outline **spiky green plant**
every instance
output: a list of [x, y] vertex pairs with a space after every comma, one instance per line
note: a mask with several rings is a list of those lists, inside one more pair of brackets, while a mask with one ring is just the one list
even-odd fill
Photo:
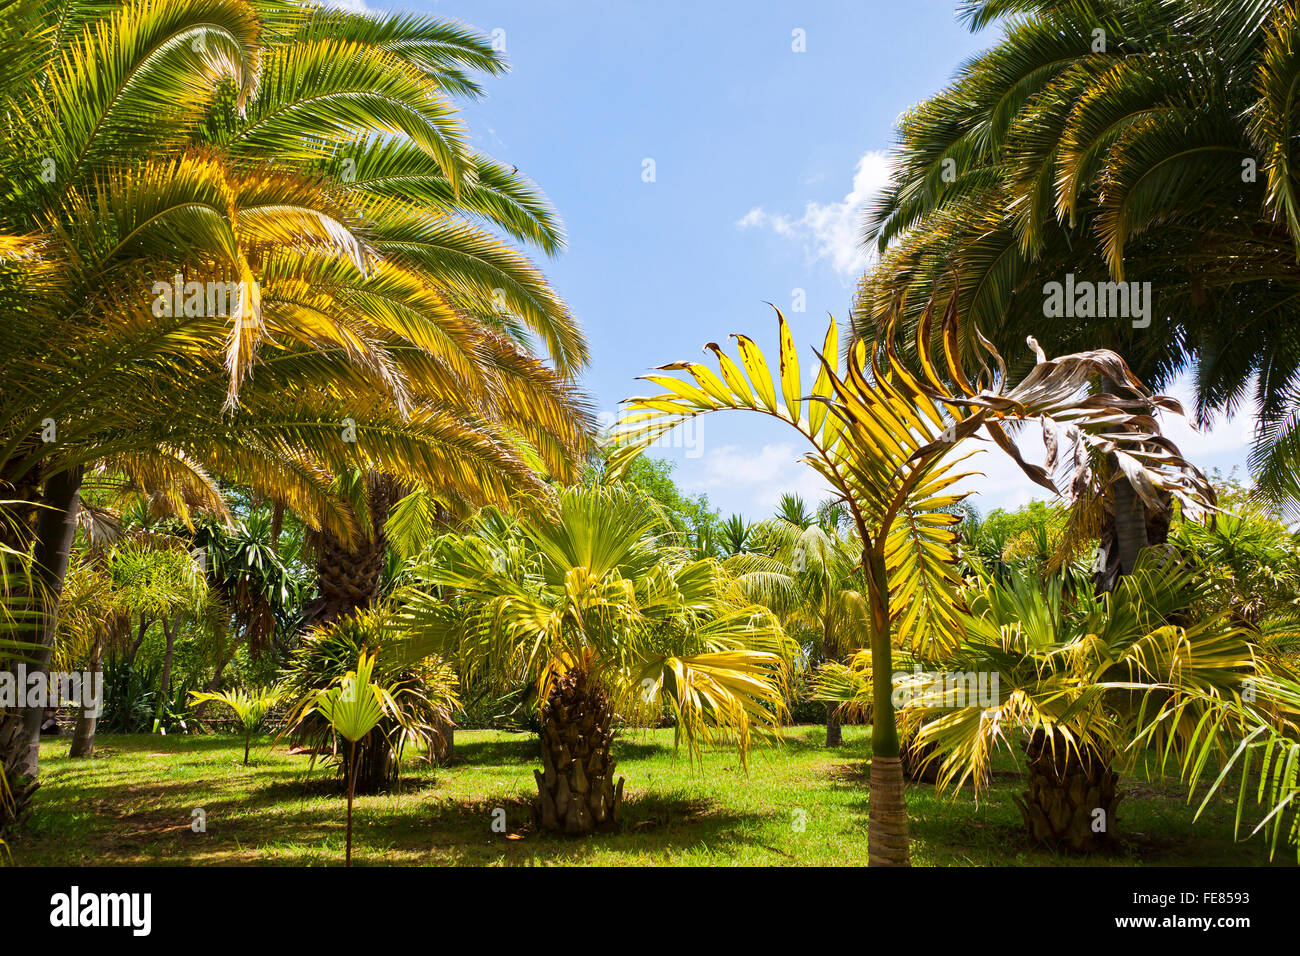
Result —
[[347, 793], [346, 866], [351, 867], [353, 805], [355, 789], [357, 744], [374, 730], [386, 714], [396, 711], [392, 688], [372, 682], [376, 656], [363, 651], [358, 658], [356, 668], [341, 676], [327, 688], [318, 692], [299, 713], [299, 718], [317, 714], [340, 736], [349, 743], [346, 761]]
[[285, 691], [276, 687], [222, 692], [190, 692], [190, 703], [194, 706], [207, 702], [223, 705], [231, 710], [240, 724], [245, 736], [244, 765], [248, 765], [252, 735], [261, 727], [265, 718], [285, 696]]

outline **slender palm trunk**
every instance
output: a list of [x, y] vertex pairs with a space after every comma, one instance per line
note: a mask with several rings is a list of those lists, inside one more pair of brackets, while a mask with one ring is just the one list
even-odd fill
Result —
[[247, 766], [249, 762], [249, 756], [251, 740], [251, 729], [246, 729], [243, 765]]
[[870, 643], [873, 681], [872, 748], [868, 816], [869, 866], [910, 866], [908, 827], [902, 763], [892, 697], [892, 653], [887, 576], [883, 556], [867, 551], [863, 558], [871, 615]]
[[[88, 758], [93, 756], [97, 719], [94, 713], [83, 706], [76, 719], [69, 755], [70, 758]], [[90, 658], [90, 670], [93, 680], [97, 680], [102, 688], [104, 638], [102, 632], [97, 635]]]
[[175, 637], [179, 626], [179, 614], [170, 621], [163, 619], [163, 625], [165, 640], [165, 651], [160, 680], [160, 694], [154, 727], [155, 733], [160, 725], [163, 713], [170, 701], [171, 675], [174, 658]]
[[[58, 608], [76, 528], [83, 469], [76, 467], [50, 477], [45, 484], [43, 505], [38, 514], [33, 555], [33, 582], [43, 610], [38, 626], [37, 647], [27, 668], [28, 674], [47, 674], [57, 623]], [[9, 803], [13, 817], [22, 815], [39, 785], [39, 738], [44, 708], [11, 709], [0, 721], [0, 760], [12, 797]], [[6, 821], [0, 816], [0, 826]]]
[[353, 817], [353, 804], [355, 792], [355, 774], [356, 742], [350, 742], [349, 755], [349, 762], [347, 810], [346, 845], [346, 866], [351, 867], [352, 849]]
[[130, 646], [124, 658], [124, 664], [133, 665], [136, 656], [147, 634], [148, 628], [153, 619], [146, 617], [142, 614], [138, 627], [137, 637]]
[[[835, 705], [827, 703], [826, 708], [826, 728], [825, 747], [839, 747], [842, 743], [842, 732], [838, 709]], [[828, 635], [824, 633], [823, 638], [823, 660], [829, 661], [833, 658], [835, 649]]]
[[541, 752], [544, 770], [534, 771], [539, 791], [536, 806], [538, 820], [544, 829], [578, 835], [616, 827], [620, 817], [624, 782], [621, 776], [615, 784], [613, 776], [616, 763], [611, 757], [613, 711], [604, 692], [599, 686], [589, 684], [586, 673], [571, 671], [554, 680], [542, 710]]

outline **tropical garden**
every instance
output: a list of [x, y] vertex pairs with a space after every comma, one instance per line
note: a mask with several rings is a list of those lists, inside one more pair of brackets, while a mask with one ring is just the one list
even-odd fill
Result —
[[[699, 363], [663, 354], [612, 430], [601, 429], [582, 377], [594, 360], [583, 327], [539, 264], [566, 247], [558, 213], [520, 169], [479, 151], [461, 112], [508, 63], [486, 33], [447, 18], [352, 12], [290, 0], [14, 0], [0, 7], [0, 315], [0, 864], [103, 863], [985, 865], [1293, 864], [1300, 855], [1300, 341], [1293, 294], [1300, 288], [1300, 10], [1281, 0], [966, 0], [957, 12], [992, 45], [898, 121], [891, 181], [861, 230], [876, 252], [848, 313], [805, 344], [778, 309]], [[795, 440], [830, 494], [815, 502], [787, 493], [772, 514], [725, 515], [679, 486], [656, 444], [685, 422], [760, 416]], [[1079, 311], [1046, 319], [1044, 287], [1068, 275], [1159, 290], [1147, 324]], [[1248, 474], [1210, 471], [1170, 437], [1172, 422], [1204, 423], [1258, 406]], [[977, 447], [1013, 463], [1041, 492], [1021, 508], [985, 510], [971, 486]], [[1162, 393], [1190, 371], [1193, 405]]]

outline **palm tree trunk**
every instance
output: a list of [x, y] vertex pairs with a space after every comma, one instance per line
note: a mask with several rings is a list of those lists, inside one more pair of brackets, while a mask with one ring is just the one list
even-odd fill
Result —
[[[43, 606], [37, 637], [38, 646], [27, 669], [28, 674], [47, 674], [57, 623], [58, 607], [75, 535], [83, 470], [78, 466], [52, 476], [45, 482], [43, 506], [38, 513], [33, 555], [33, 582]], [[44, 708], [15, 708], [0, 718], [0, 762], [11, 792], [8, 812], [0, 807], [0, 825], [4, 825], [6, 811], [12, 819], [23, 814], [39, 784], [39, 738]]]
[[1085, 744], [1082, 749], [1068, 748], [1058, 740], [1054, 747], [1045, 733], [1038, 731], [1023, 744], [1028, 760], [1028, 790], [1015, 800], [1021, 812], [1030, 840], [1045, 846], [1077, 852], [1091, 852], [1107, 849], [1114, 841], [1116, 807], [1121, 797], [1117, 792], [1118, 776], [1111, 768], [1111, 760], [1100, 751]]
[[247, 766], [249, 762], [249, 757], [252, 729], [246, 729], [245, 742], [245, 747], [243, 765]]
[[[97, 717], [83, 707], [76, 718], [69, 756], [71, 758], [88, 758], [93, 756]], [[93, 680], [98, 680], [102, 688], [104, 638], [102, 632], [97, 634], [90, 658], [90, 670]]]
[[837, 706], [833, 704], [826, 704], [826, 732], [825, 747], [839, 747], [842, 743], [842, 729]]
[[869, 866], [910, 866], [908, 828], [902, 763], [892, 698], [892, 654], [887, 577], [883, 555], [864, 552], [863, 560], [871, 617], [870, 643], [873, 679], [872, 758], [870, 769], [870, 794], [868, 812]]
[[351, 867], [353, 820], [353, 804], [355, 792], [355, 770], [356, 742], [350, 742], [349, 761], [347, 812], [346, 847], [346, 866]]
[[392, 505], [401, 497], [399, 485], [389, 476], [373, 473], [367, 477], [367, 506], [370, 522], [370, 535], [359, 536], [349, 545], [325, 530], [316, 536], [317, 560], [316, 564], [318, 596], [307, 612], [309, 626], [327, 624], [370, 606], [377, 598], [386, 562], [387, 542], [385, 527]]
[[601, 687], [588, 684], [587, 675], [580, 671], [571, 671], [554, 679], [541, 713], [541, 747], [543, 770], [534, 771], [539, 793], [535, 806], [538, 820], [544, 829], [578, 835], [616, 827], [620, 818], [624, 779], [612, 780], [616, 763], [611, 757], [613, 711]]
[[1119, 574], [1124, 575], [1132, 573], [1142, 550], [1148, 546], [1146, 514], [1140, 499], [1127, 479], [1122, 476], [1113, 484], [1114, 518], [1116, 543], [1119, 553]]
[[129, 665], [133, 665], [136, 656], [146, 636], [151, 619], [147, 618], [142, 614], [138, 627], [137, 637], [132, 643], [122, 661]]

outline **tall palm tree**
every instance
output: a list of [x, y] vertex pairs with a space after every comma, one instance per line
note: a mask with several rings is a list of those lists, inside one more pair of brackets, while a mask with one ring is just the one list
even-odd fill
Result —
[[[581, 332], [527, 261], [477, 226], [448, 218], [433, 203], [458, 194], [473, 216], [528, 218], [540, 201], [533, 189], [469, 150], [445, 91], [470, 92], [462, 66], [488, 67], [466, 31], [417, 18], [357, 19], [294, 3], [251, 4], [235, 0], [137, 0], [119, 5], [32, 0], [0, 9], [7, 61], [0, 75], [0, 106], [6, 117], [0, 172], [7, 188], [0, 214], [0, 295], [10, 355], [0, 375], [0, 481], [18, 504], [6, 508], [6, 543], [34, 555], [35, 587], [51, 597], [37, 644], [50, 647], [84, 471], [105, 463], [201, 484], [212, 474], [252, 487], [343, 542], [359, 532], [357, 516], [335, 492], [335, 478], [352, 469], [377, 472], [470, 505], [541, 491], [540, 466], [562, 474], [590, 428], [562, 370], [545, 366], [518, 343], [534, 332], [563, 367], [586, 359]], [[19, 776], [34, 779], [38, 768], [34, 715], [8, 714], [0, 759]], [[235, 284], [225, 302], [204, 301], [205, 283]]]
[[[948, 88], [909, 111], [898, 124], [897, 174], [871, 215], [868, 235], [883, 255], [861, 287], [854, 323], [867, 336], [896, 307], [915, 320], [935, 288], [958, 291], [963, 314], [1013, 360], [1013, 375], [1028, 369], [1009, 348], [1033, 333], [1052, 352], [1104, 347], [1120, 352], [1140, 378], [1159, 388], [1190, 364], [1195, 372], [1198, 422], [1239, 409], [1254, 387], [1261, 414], [1253, 462], [1261, 487], [1277, 495], [1297, 497], [1297, 386], [1300, 382], [1300, 346], [1295, 303], [1300, 284], [1300, 206], [1294, 136], [1300, 14], [1289, 0], [968, 0], [961, 6], [974, 29], [1005, 19], [999, 43], [964, 66]], [[1045, 314], [1046, 283], [1065, 283], [1067, 274], [1093, 282], [1150, 282], [1154, 301], [1144, 319], [1083, 312], [1077, 318]], [[1121, 538], [1123, 570], [1130, 570], [1143, 539], [1162, 542], [1169, 520], [1155, 511], [1136, 523], [1129, 483], [1120, 479], [1107, 491], [1110, 534]]]
[[[780, 404], [767, 360], [749, 337], [737, 336], [743, 368], [711, 342], [707, 347], [719, 358], [721, 376], [702, 364], [679, 361], [660, 370], [687, 372], [693, 381], [661, 374], [645, 376], [666, 392], [632, 400], [618, 431], [623, 446], [610, 460], [617, 470], [664, 432], [697, 415], [726, 410], [751, 410], [790, 423], [812, 446], [805, 458], [845, 501], [858, 538], [868, 625], [858, 645], [869, 647], [872, 670], [872, 745], [869, 853], [873, 865], [908, 865], [909, 853], [900, 746], [889, 680], [895, 644], [920, 655], [960, 640], [963, 616], [959, 598], [952, 507], [966, 496], [951, 490], [963, 477], [951, 452], [957, 443], [981, 431], [993, 440], [1035, 481], [1057, 492], [1051, 473], [1059, 452], [1071, 447], [1076, 486], [1087, 484], [1096, 450], [1117, 454], [1148, 500], [1163, 491], [1192, 506], [1214, 498], [1207, 481], [1161, 436], [1149, 411], [1154, 407], [1178, 407], [1168, 398], [1151, 395], [1115, 353], [1096, 351], [1049, 360], [1039, 351], [1039, 363], [1018, 385], [1010, 387], [1001, 357], [984, 339], [978, 339], [997, 373], [985, 366], [973, 385], [959, 361], [960, 330], [954, 301], [950, 299], [937, 335], [943, 345], [942, 365], [931, 354], [935, 307], [933, 299], [917, 326], [915, 346], [922, 372], [914, 375], [898, 354], [892, 321], [871, 346], [860, 337], [846, 356], [841, 376], [838, 331], [832, 321], [819, 356], [821, 368], [808, 396], [803, 393], [800, 362], [790, 329], [778, 310]], [[1050, 456], [1046, 468], [1026, 462], [1005, 432], [1003, 424], [1037, 422], [1046, 430]], [[1122, 393], [1085, 396], [1083, 386], [1096, 374], [1126, 385]]]
[[561, 489], [553, 504], [511, 522], [494, 513], [483, 516], [467, 532], [444, 535], [415, 569], [421, 583], [401, 592], [397, 620], [410, 637], [409, 656], [436, 652], [457, 665], [466, 683], [508, 690], [534, 685], [541, 717], [542, 770], [537, 771], [537, 817], [543, 828], [577, 834], [614, 827], [619, 819], [624, 786], [611, 755], [616, 714], [626, 720], [657, 716], [665, 703], [675, 715], [678, 738], [696, 755], [702, 742], [717, 735], [733, 738], [744, 761], [755, 732], [778, 734], [783, 716], [791, 646], [772, 613], [746, 600], [718, 563], [663, 544], [658, 516], [644, 500], [619, 486], [596, 486]]

